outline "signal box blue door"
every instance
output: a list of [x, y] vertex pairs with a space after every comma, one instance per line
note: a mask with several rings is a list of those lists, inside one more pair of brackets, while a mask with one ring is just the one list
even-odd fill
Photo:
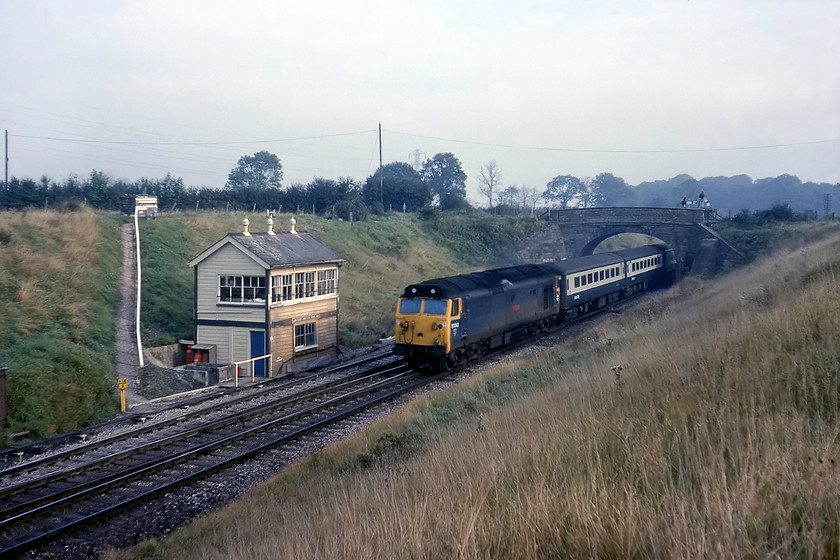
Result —
[[[265, 333], [262, 331], [250, 331], [250, 357], [253, 358], [265, 355]], [[264, 360], [259, 360], [252, 363], [253, 370], [255, 376], [265, 376], [265, 367]]]

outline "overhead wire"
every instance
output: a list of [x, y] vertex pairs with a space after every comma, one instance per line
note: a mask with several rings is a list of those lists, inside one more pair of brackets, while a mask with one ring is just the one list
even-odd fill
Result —
[[494, 147], [510, 148], [514, 149], [580, 153], [627, 153], [631, 154], [684, 153], [716, 152], [729, 151], [752, 150], [822, 144], [840, 142], [840, 138], [760, 145], [725, 147], [699, 148], [671, 149], [611, 149], [577, 148], [538, 146], [528, 146], [509, 144], [457, 139], [389, 130], [390, 133], [448, 142]]
[[[379, 142], [376, 129], [360, 130], [316, 135], [254, 139], [201, 140], [170, 134], [142, 130], [44, 111], [19, 105], [15, 116], [24, 118], [5, 121], [11, 124], [32, 130], [44, 130], [45, 134], [22, 134], [10, 132], [8, 137], [20, 139], [19, 149], [34, 151], [33, 142], [44, 143], [36, 149], [42, 152], [60, 154], [81, 159], [125, 165], [143, 169], [195, 173], [212, 178], [226, 173], [227, 165], [221, 157], [197, 151], [193, 148], [213, 148], [223, 150], [232, 157], [239, 157], [237, 146], [283, 144], [374, 134], [372, 153], [361, 157], [317, 154], [300, 148], [284, 150], [284, 157], [326, 161], [367, 162], [368, 174], [378, 166], [373, 157]], [[840, 142], [840, 138], [833, 138], [781, 143], [715, 147], [651, 149], [624, 148], [616, 149], [527, 145], [483, 141], [413, 133], [383, 128], [383, 132], [396, 135], [459, 144], [521, 150], [574, 153], [609, 154], [673, 154], [746, 151], [827, 144]], [[107, 132], [131, 136], [136, 138], [102, 138], [94, 135], [25, 122], [29, 115], [54, 123], [88, 131]], [[362, 169], [349, 169], [344, 165], [339, 169], [322, 167], [300, 167], [285, 159], [284, 169], [309, 172], [364, 173]], [[88, 152], [59, 149], [56, 145], [95, 146], [112, 153], [94, 156]], [[141, 154], [150, 160], [144, 163], [131, 162], [125, 148], [132, 148], [132, 155]], [[204, 168], [200, 169], [170, 165], [172, 161], [198, 164]]]

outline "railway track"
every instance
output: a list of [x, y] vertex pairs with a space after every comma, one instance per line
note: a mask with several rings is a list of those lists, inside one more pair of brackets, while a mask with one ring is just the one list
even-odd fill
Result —
[[210, 418], [224, 411], [228, 413], [238, 411], [246, 413], [263, 403], [272, 403], [284, 395], [300, 392], [308, 387], [314, 390], [343, 379], [351, 379], [386, 369], [398, 361], [394, 356], [386, 352], [292, 379], [282, 378], [266, 380], [255, 388], [222, 392], [210, 399], [203, 398], [191, 404], [180, 402], [170, 407], [128, 417], [119, 428], [106, 431], [101, 427], [112, 425], [108, 423], [85, 432], [78, 432], [3, 451], [0, 455], [0, 496], [4, 495], [2, 487], [18, 482], [21, 477], [42, 475], [43, 468], [49, 469], [63, 461], [73, 462], [73, 457], [93, 453], [101, 449], [107, 451], [126, 442], [153, 434], [175, 433], [189, 425], [201, 426]]
[[[29, 458], [10, 464], [17, 457], [9, 453], [0, 456], [7, 466], [0, 473], [0, 557], [21, 555], [69, 535], [106, 530], [112, 518], [127, 517], [141, 506], [177, 493], [179, 488], [192, 488], [218, 473], [226, 483], [236, 465], [283, 448], [359, 414], [441, 378], [443, 375], [421, 377], [387, 352], [294, 380], [273, 380], [258, 388], [188, 406], [181, 404], [167, 411], [171, 417], [160, 419], [145, 417], [146, 423], [129, 427], [116, 434], [98, 437], [86, 442], [59, 442], [27, 448]], [[609, 308], [576, 319], [545, 334], [554, 334], [613, 310]], [[503, 354], [543, 338], [538, 335], [505, 348]], [[501, 352], [493, 352], [484, 359], [491, 359]]]
[[[218, 414], [195, 425], [155, 437], [148, 437], [148, 427], [144, 426], [142, 437], [136, 433], [121, 434], [119, 449], [113, 450], [114, 441], [87, 444], [88, 451], [61, 452], [1, 471], [0, 477], [19, 481], [0, 487], [0, 556], [20, 554], [155, 498], [276, 448], [429, 383], [436, 378], [420, 377], [404, 364], [392, 361], [344, 376], [341, 380], [305, 387], [240, 410]], [[165, 421], [170, 427], [178, 422]], [[208, 412], [194, 412], [206, 417]]]

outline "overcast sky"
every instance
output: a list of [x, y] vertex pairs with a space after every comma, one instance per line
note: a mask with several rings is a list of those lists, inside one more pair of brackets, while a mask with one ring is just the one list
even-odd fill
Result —
[[688, 173], [695, 177], [747, 174], [756, 179], [790, 172], [805, 181], [840, 182], [840, 1], [778, 1], [506, 1], [484, 0], [343, 1], [1, 0], [0, 9], [0, 127], [9, 133], [9, 175], [60, 179], [98, 169], [118, 178], [162, 177], [169, 171], [191, 185], [221, 187], [240, 156], [267, 149], [282, 160], [285, 184], [346, 176], [362, 181], [379, 166], [379, 123], [385, 163], [451, 152], [462, 161], [471, 198], [478, 201], [477, 178], [480, 165], [496, 159], [504, 185], [544, 187], [552, 177], [566, 173], [582, 177], [609, 171], [633, 184]]

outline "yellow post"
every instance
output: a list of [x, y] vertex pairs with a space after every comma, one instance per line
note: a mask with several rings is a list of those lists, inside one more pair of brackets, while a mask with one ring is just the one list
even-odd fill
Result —
[[127, 378], [118, 378], [118, 384], [120, 389], [121, 405], [121, 412], [125, 412], [126, 410], [125, 390], [127, 389], [128, 382]]

